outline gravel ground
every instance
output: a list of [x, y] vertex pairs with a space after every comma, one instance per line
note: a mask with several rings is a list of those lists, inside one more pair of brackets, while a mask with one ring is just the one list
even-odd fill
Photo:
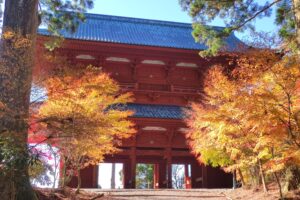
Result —
[[85, 191], [96, 193], [104, 193], [105, 197], [100, 199], [111, 200], [186, 200], [184, 199], [193, 200], [228, 200], [225, 195], [226, 189], [200, 189], [178, 190], [167, 189], [145, 190], [126, 189], [120, 190], [111, 190], [91, 189], [85, 189]]

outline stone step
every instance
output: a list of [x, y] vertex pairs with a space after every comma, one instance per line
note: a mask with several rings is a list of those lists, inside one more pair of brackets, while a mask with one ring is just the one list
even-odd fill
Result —
[[205, 199], [216, 200], [225, 200], [227, 199], [224, 193], [229, 189], [181, 189], [183, 190], [173, 189], [117, 189], [113, 190], [97, 189], [83, 189], [90, 192], [100, 193], [104, 193], [106, 197], [110, 197], [107, 199], [118, 200], [156, 200], [197, 200]]

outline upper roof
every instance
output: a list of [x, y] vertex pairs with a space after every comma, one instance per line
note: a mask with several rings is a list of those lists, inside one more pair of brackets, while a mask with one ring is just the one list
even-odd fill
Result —
[[[144, 19], [133, 18], [85, 13], [86, 21], [80, 24], [76, 32], [73, 34], [62, 30], [62, 34], [65, 38], [72, 39], [117, 43], [148, 46], [164, 47], [197, 50], [204, 50], [208, 48], [204, 44], [196, 43], [191, 34], [192, 30], [192, 25], [187, 23], [183, 23], [164, 21]], [[234, 51], [242, 42], [232, 34], [226, 40], [228, 51]], [[49, 35], [49, 32], [45, 29], [39, 29], [39, 34], [44, 35]], [[223, 27], [212, 27], [217, 30], [221, 30]]]

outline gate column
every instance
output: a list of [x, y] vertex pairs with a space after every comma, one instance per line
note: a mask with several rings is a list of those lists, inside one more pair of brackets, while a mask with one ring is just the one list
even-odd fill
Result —
[[159, 184], [159, 164], [155, 163], [157, 164], [154, 164], [154, 170], [153, 175], [154, 177], [153, 176], [154, 189], [158, 189], [160, 187]]
[[166, 154], [167, 170], [167, 188], [172, 188], [172, 160], [171, 149], [169, 146], [166, 150]]
[[135, 183], [136, 169], [136, 147], [131, 147], [130, 158], [130, 168], [131, 166], [130, 170], [131, 168], [130, 173], [130, 188], [134, 188], [136, 187]]
[[166, 162], [164, 159], [161, 163], [160, 161], [159, 168], [159, 188], [167, 188], [167, 167]]

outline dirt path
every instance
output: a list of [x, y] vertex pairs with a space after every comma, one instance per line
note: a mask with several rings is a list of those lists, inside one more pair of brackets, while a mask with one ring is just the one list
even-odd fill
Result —
[[179, 190], [173, 190], [169, 189], [159, 190], [134, 190], [136, 189], [110, 190], [89, 189], [85, 191], [88, 191], [98, 193], [105, 193], [105, 200], [186, 200], [184, 199], [191, 200], [226, 200], [229, 198], [226, 198], [225, 194], [224, 194], [226, 190], [224, 189], [201, 189]]

